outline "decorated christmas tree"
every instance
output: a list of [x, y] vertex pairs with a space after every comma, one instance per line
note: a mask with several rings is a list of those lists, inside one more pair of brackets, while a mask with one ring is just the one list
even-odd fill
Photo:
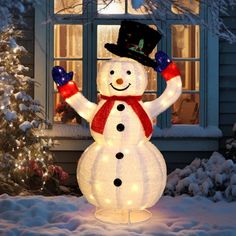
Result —
[[20, 46], [16, 43], [16, 39], [21, 37], [21, 32], [12, 27], [8, 27], [0, 32], [0, 138], [0, 186], [3, 186], [0, 191], [15, 194], [19, 193], [22, 189], [39, 190], [44, 190], [51, 186], [56, 187], [55, 183], [59, 183], [67, 178], [67, 174], [60, 167], [52, 165], [52, 154], [48, 151], [53, 141], [43, 139], [40, 135], [40, 131], [47, 123], [44, 118], [43, 109], [41, 105], [29, 95], [30, 91], [33, 87], [33, 79], [25, 75], [28, 69], [20, 63], [20, 57], [27, 53], [24, 47]]

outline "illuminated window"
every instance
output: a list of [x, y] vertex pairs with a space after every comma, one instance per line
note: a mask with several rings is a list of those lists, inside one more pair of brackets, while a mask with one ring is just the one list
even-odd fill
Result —
[[106, 0], [98, 0], [98, 3], [97, 8], [98, 14], [108, 15], [115, 14], [124, 14], [126, 13], [134, 15], [139, 15], [148, 14], [148, 13], [147, 9], [143, 6], [142, 6], [138, 9], [134, 9], [131, 4], [131, 0], [126, 1], [124, 0], [112, 0], [114, 1]]
[[[198, 0], [177, 0], [179, 1], [175, 1], [175, 2], [177, 6], [172, 6], [172, 11], [176, 14], [183, 14], [186, 10], [194, 14], [199, 14], [200, 10], [200, 1]], [[180, 7], [180, 8], [178, 7], [179, 5]]]
[[[61, 0], [45, 1], [51, 15], [52, 20], [46, 25], [47, 29], [45, 44], [46, 60], [48, 82], [43, 84], [47, 87], [45, 95], [47, 101], [43, 103], [46, 108], [47, 114], [50, 120], [55, 123], [66, 122], [61, 112], [55, 111], [62, 102], [56, 88], [50, 78], [52, 65], [61, 65], [68, 71], [74, 71], [74, 79], [79, 88], [88, 99], [96, 103], [98, 95], [96, 84], [96, 79], [97, 73], [102, 63], [117, 56], [104, 49], [104, 43], [117, 43], [118, 33], [121, 21], [125, 19], [135, 20], [155, 28], [152, 17], [144, 6], [136, 10], [132, 8], [131, 0], [100, 0], [96, 1], [84, 0]], [[166, 128], [177, 125], [196, 125], [205, 126], [211, 124], [218, 124], [217, 115], [217, 106], [215, 101], [218, 101], [217, 85], [214, 81], [218, 75], [216, 70], [209, 70], [206, 68], [212, 68], [218, 60], [218, 45], [216, 40], [205, 30], [200, 28], [200, 26], [191, 24], [188, 20], [179, 16], [183, 13], [173, 6], [172, 10], [175, 14], [163, 22], [160, 20], [156, 19], [157, 27], [161, 29], [163, 33], [163, 37], [158, 45], [158, 49], [154, 50], [150, 57], [154, 58], [155, 52], [161, 50], [168, 53], [171, 58], [178, 66], [181, 72], [183, 85], [183, 93], [176, 103], [167, 111], [158, 116], [157, 121], [157, 125], [161, 128]], [[146, 68], [148, 73], [148, 85], [143, 98], [144, 101], [152, 100], [160, 96], [165, 89], [166, 85], [160, 74], [155, 72], [152, 68]], [[198, 0], [179, 0], [175, 2], [180, 5], [184, 5], [186, 9], [190, 9], [195, 14], [201, 14], [206, 15], [206, 8], [201, 12], [200, 4]], [[66, 120], [71, 124], [81, 122], [79, 118], [72, 115], [73, 119]], [[39, 69], [44, 63], [36, 63]], [[209, 115], [213, 111], [215, 111], [215, 115]], [[111, 3], [107, 6], [103, 3]], [[52, 96], [54, 90], [54, 101]]]
[[173, 124], [199, 124], [199, 115], [200, 101], [199, 97], [200, 67], [200, 33], [199, 26], [195, 25], [172, 25], [171, 31], [171, 35], [172, 39], [171, 41], [172, 57], [180, 69], [183, 87], [183, 92], [181, 96], [178, 100], [172, 107], [172, 118], [171, 120]]
[[81, 0], [54, 0], [54, 13], [57, 14], [82, 14], [83, 10], [83, 1]]
[[112, 1], [108, 1], [98, 0], [97, 10], [99, 14], [124, 14], [125, 12], [125, 1], [116, 0]]
[[[56, 24], [54, 27], [54, 65], [62, 66], [67, 71], [73, 71], [74, 73], [73, 79], [76, 83], [80, 91], [84, 90], [83, 89], [83, 67], [82, 63], [83, 49], [82, 40], [83, 30], [82, 25], [60, 24], [62, 25]], [[66, 119], [69, 123], [77, 122], [76, 116], [69, 117], [71, 115], [66, 113], [73, 111], [67, 105], [63, 103], [59, 93], [57, 91], [55, 83], [54, 85], [54, 122], [62, 122]]]
[[[91, 28], [87, 25], [92, 23], [90, 22], [86, 23], [83, 17], [83, 8], [82, 1], [74, 0], [67, 1], [63, 0], [54, 0], [54, 14], [60, 15], [67, 14], [76, 15], [81, 15], [81, 25], [75, 23], [71, 24], [70, 23], [69, 15], [67, 20], [63, 20], [63, 24], [54, 24], [54, 45], [53, 56], [54, 60], [53, 64], [62, 66], [68, 71], [74, 71], [74, 79], [78, 86], [80, 91], [83, 91], [83, 82], [85, 79], [83, 76], [83, 71], [84, 67], [83, 62], [84, 58], [83, 45], [83, 37], [86, 37], [83, 31], [83, 25], [85, 24], [86, 31], [89, 36], [88, 37], [95, 39]], [[131, 0], [125, 1], [116, 0], [110, 1], [98, 0], [97, 5], [97, 12], [99, 17], [98, 24], [94, 24], [93, 27], [96, 27], [97, 35], [96, 34], [97, 48], [97, 64], [93, 66], [91, 61], [87, 64], [86, 69], [90, 71], [95, 69], [99, 70], [100, 65], [105, 61], [116, 56], [104, 48], [104, 43], [116, 43], [118, 38], [119, 24], [115, 25], [103, 24], [99, 23], [100, 20], [104, 22], [102, 17], [111, 14], [120, 15], [133, 14], [131, 15], [145, 14], [147, 13], [144, 7], [136, 10], [131, 7]], [[54, 116], [53, 121], [57, 123], [64, 122], [65, 120], [65, 116], [70, 108], [64, 104], [54, 84]], [[147, 89], [143, 97], [143, 101], [154, 100], [157, 96], [157, 74], [150, 68], [146, 67], [149, 77]], [[69, 119], [65, 123], [71, 123], [78, 122], [78, 119], [72, 115], [73, 119]], [[88, 48], [90, 56], [87, 57], [93, 58], [92, 54], [96, 55], [94, 50], [92, 53]], [[154, 58], [155, 53], [153, 50], [151, 57]], [[153, 24], [151, 27], [155, 27]], [[70, 114], [67, 115], [70, 118]]]

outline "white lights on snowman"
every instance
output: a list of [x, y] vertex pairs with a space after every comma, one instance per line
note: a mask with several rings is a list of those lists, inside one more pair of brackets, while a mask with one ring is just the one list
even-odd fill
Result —
[[[148, 57], [162, 36], [156, 31], [145, 25], [132, 21], [122, 21], [117, 44], [105, 44], [106, 49], [120, 57], [110, 60], [103, 64], [97, 76], [97, 84], [102, 100], [97, 104], [88, 101], [78, 90], [76, 84], [72, 81], [73, 73], [66, 73], [62, 67], [54, 67], [52, 73], [55, 82], [62, 97], [85, 119], [89, 122], [92, 135], [95, 141], [82, 155], [79, 161], [77, 171], [77, 177], [80, 189], [88, 201], [97, 207], [95, 217], [101, 221], [115, 223], [134, 223], [144, 221], [150, 218], [152, 214], [146, 209], [151, 207], [158, 201], [162, 194], [166, 183], [166, 166], [162, 155], [158, 149], [149, 141], [152, 133], [152, 119], [165, 110], [175, 102], [181, 94], [182, 88], [179, 70], [166, 54], [160, 51], [155, 54], [155, 61]], [[141, 98], [147, 85], [147, 74], [143, 65], [149, 66], [160, 72], [167, 83], [167, 87], [160, 97], [152, 101], [142, 103]]]

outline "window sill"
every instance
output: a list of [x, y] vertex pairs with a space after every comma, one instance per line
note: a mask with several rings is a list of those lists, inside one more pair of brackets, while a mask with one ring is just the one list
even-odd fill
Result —
[[[154, 130], [152, 137], [153, 139], [158, 138], [218, 138], [222, 137], [222, 131], [217, 127], [213, 126], [209, 126], [205, 128], [202, 127], [198, 125], [175, 125], [170, 128], [161, 129], [155, 125]], [[54, 124], [52, 129], [48, 129], [41, 132], [40, 136], [42, 136], [54, 138], [62, 138], [83, 139], [90, 139], [91, 135], [89, 129], [80, 125], [56, 124]]]
[[[154, 145], [162, 151], [214, 151], [218, 150], [219, 145], [218, 140], [222, 135], [221, 131], [218, 127], [210, 126], [204, 128], [197, 125], [176, 125], [170, 128], [162, 129], [155, 127], [154, 132], [151, 141]], [[56, 145], [51, 149], [54, 151], [84, 151], [88, 146], [94, 142], [91, 136], [88, 128], [85, 128], [79, 125], [75, 125], [55, 124], [51, 130], [45, 130], [39, 135], [52, 138], [56, 141]]]
[[152, 137], [154, 138], [159, 137], [171, 138], [175, 137], [182, 138], [218, 138], [222, 137], [222, 131], [217, 127], [213, 126], [209, 126], [205, 128], [202, 127], [198, 125], [175, 125], [169, 128], [161, 129], [159, 127], [155, 127], [154, 130]]
[[53, 129], [46, 129], [40, 132], [42, 133], [38, 134], [41, 136], [58, 139], [76, 139], [80, 140], [87, 139], [91, 139], [91, 135], [89, 129], [81, 125], [73, 124], [54, 124], [52, 128]]

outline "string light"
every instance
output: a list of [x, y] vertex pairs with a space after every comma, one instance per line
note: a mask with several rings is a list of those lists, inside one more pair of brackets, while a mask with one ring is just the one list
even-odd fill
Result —
[[174, 92], [172, 91], [170, 91], [166, 94], [169, 96], [173, 96], [174, 94]]
[[139, 188], [137, 184], [133, 184], [132, 189], [133, 192], [137, 192]]
[[111, 200], [109, 199], [105, 199], [105, 202], [108, 204], [112, 203], [111, 202]]
[[106, 155], [104, 155], [102, 159], [105, 163], [106, 162], [108, 161], [108, 156]]
[[127, 205], [132, 205], [133, 202], [130, 200], [128, 200], [127, 203]]

